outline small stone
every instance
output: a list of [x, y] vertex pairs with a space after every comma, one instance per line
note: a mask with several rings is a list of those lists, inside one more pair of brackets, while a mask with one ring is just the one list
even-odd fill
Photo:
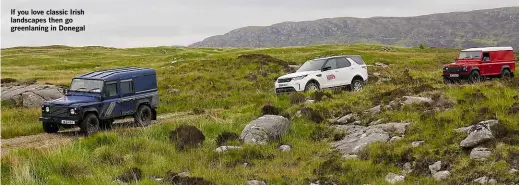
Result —
[[488, 183], [491, 184], [495, 184], [498, 182], [494, 179], [492, 178], [490, 179], [489, 179]]
[[405, 174], [410, 173], [413, 171], [412, 166], [410, 162], [406, 162], [403, 166], [403, 171]]
[[484, 161], [492, 154], [491, 151], [487, 150], [489, 149], [487, 148], [478, 147], [473, 149], [472, 150], [470, 154], [470, 158], [474, 160], [480, 161]]
[[305, 103], [310, 104], [315, 103], [315, 100], [306, 100]]
[[289, 151], [293, 148], [289, 145], [282, 145], [277, 149], [283, 152]]
[[189, 177], [190, 176], [189, 172], [180, 172], [182, 173], [178, 173], [177, 176], [184, 177]]
[[404, 175], [400, 175], [393, 173], [388, 173], [385, 178], [386, 181], [392, 184], [393, 184], [397, 182], [403, 181], [405, 177]]
[[397, 141], [402, 139], [402, 137], [398, 136], [394, 136], [388, 141], [390, 142]]
[[438, 162], [433, 163], [435, 164], [429, 165], [429, 169], [430, 169], [432, 175], [436, 174], [438, 170], [439, 171], [441, 169], [442, 163], [441, 161], [436, 161]]
[[348, 154], [341, 156], [346, 159], [358, 159], [358, 156], [354, 154]]
[[424, 144], [424, 141], [415, 141], [413, 142], [412, 143], [412, 147], [416, 147], [420, 146]]
[[381, 112], [381, 105], [378, 105], [374, 107], [366, 110], [363, 112], [367, 113], [376, 114]]
[[243, 147], [237, 146], [219, 146], [221, 147], [217, 147], [215, 150], [215, 152], [219, 153], [227, 151], [233, 149], [240, 149]]
[[445, 179], [449, 177], [451, 173], [448, 171], [440, 171], [436, 173], [433, 176], [435, 180], [440, 181]]
[[265, 185], [267, 184], [263, 181], [255, 180], [250, 180], [246, 182], [246, 185]]
[[484, 184], [488, 183], [488, 177], [487, 176], [483, 176], [483, 177], [478, 178], [472, 181], [474, 182], [482, 184]]
[[510, 174], [514, 174], [518, 172], [518, 170], [514, 168], [510, 169], [509, 172]]

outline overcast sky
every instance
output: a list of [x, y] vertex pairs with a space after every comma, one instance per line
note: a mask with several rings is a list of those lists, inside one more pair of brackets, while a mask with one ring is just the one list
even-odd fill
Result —
[[[411, 16], [458, 11], [464, 11], [512, 6], [518, 6], [519, 0], [437, 0], [433, 1], [415, 0], [145, 0], [1, 0], [1, 47], [26, 46], [59, 45], [79, 46], [96, 45], [119, 47], [161, 46], [180, 45], [188, 45], [210, 36], [223, 34], [234, 29], [246, 26], [266, 26], [285, 21], [300, 21], [336, 17]], [[11, 32], [10, 27], [18, 24], [11, 24], [10, 9], [72, 9], [84, 9], [86, 15], [80, 16], [67, 16], [75, 19], [73, 25], [86, 25], [86, 32]]]

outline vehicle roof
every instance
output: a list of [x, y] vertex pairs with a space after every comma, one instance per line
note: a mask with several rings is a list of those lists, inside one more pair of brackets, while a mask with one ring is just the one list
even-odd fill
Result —
[[513, 48], [511, 47], [487, 47], [483, 48], [471, 48], [463, 50], [461, 50], [465, 52], [468, 51], [504, 51], [513, 50]]
[[151, 68], [128, 67], [127, 67], [122, 67], [124, 68], [117, 68], [98, 71], [96, 71], [80, 75], [75, 77], [75, 78], [86, 79], [92, 79], [108, 81], [118, 80], [122, 79], [126, 79], [139, 76], [156, 74], [155, 70]]
[[338, 56], [334, 56], [320, 57], [315, 59], [327, 59], [341, 57], [362, 57], [359, 55], [339, 55]]

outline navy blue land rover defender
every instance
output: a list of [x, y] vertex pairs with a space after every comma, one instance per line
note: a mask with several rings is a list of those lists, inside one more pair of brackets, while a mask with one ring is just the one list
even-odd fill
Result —
[[141, 126], [146, 126], [156, 119], [156, 111], [159, 101], [157, 85], [156, 73], [154, 69], [146, 68], [126, 67], [86, 73], [73, 78], [69, 89], [65, 91], [65, 96], [55, 100], [44, 102], [42, 106], [42, 117], [39, 118], [42, 122], [44, 131], [48, 133], [54, 133], [58, 132], [60, 128], [71, 128], [79, 125], [81, 134], [89, 135], [94, 133], [101, 129], [108, 129], [115, 119], [119, 119], [129, 116], [133, 116], [136, 125]]

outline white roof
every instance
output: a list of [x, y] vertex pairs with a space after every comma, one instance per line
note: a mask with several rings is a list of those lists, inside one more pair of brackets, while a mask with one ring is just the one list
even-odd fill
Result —
[[483, 48], [471, 48], [463, 50], [461, 51], [502, 51], [513, 50], [513, 48], [511, 47], [487, 47]]

